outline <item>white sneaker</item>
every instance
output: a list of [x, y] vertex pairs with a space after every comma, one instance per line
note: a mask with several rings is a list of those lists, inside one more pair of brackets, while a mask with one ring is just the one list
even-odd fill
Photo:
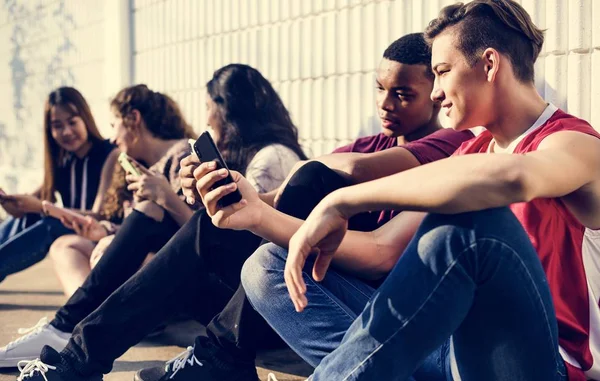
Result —
[[43, 347], [47, 345], [59, 352], [63, 350], [72, 334], [60, 331], [53, 327], [47, 322], [47, 318], [43, 317], [35, 326], [25, 329], [19, 329], [18, 333], [24, 335], [0, 349], [0, 368], [12, 367], [16, 367], [20, 361], [32, 361], [39, 357]]

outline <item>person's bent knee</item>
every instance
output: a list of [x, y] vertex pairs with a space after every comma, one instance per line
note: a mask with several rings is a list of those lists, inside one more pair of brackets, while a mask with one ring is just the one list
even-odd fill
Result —
[[164, 209], [153, 202], [149, 201], [143, 201], [136, 203], [134, 209], [139, 212], [152, 219], [158, 222], [160, 222], [164, 219], [165, 213]]
[[284, 283], [283, 275], [285, 266], [286, 250], [272, 243], [268, 243], [260, 247], [247, 259], [242, 268], [241, 275], [241, 282], [248, 298], [253, 305], [260, 304], [260, 302], [266, 300], [276, 285]]
[[328, 167], [324, 164], [318, 161], [309, 161], [296, 171], [290, 180], [289, 185], [308, 184], [313, 184], [316, 180], [333, 176], [339, 176], [336, 172]]
[[60, 257], [65, 250], [75, 247], [78, 240], [80, 236], [74, 235], [65, 235], [55, 239], [51, 246], [48, 253], [49, 257], [55, 260]]

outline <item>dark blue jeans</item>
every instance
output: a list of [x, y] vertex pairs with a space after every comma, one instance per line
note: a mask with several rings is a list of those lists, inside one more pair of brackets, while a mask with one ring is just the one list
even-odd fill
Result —
[[51, 217], [41, 217], [36, 214], [28, 214], [21, 218], [14, 218], [10, 217], [0, 224], [0, 282], [7, 276], [23, 270], [34, 265], [44, 259], [52, 243], [59, 237], [66, 234], [73, 233], [73, 231], [67, 228], [58, 220]]
[[413, 239], [384, 283], [376, 290], [360, 280], [331, 268], [322, 283], [315, 282], [310, 275], [313, 263], [309, 261], [303, 275], [307, 286], [308, 307], [301, 313], [295, 312], [286, 290], [283, 273], [287, 251], [272, 244], [261, 246], [246, 263], [242, 271], [242, 282], [251, 303], [293, 349], [316, 368], [310, 380], [452, 380], [452, 359], [462, 381], [567, 380], [566, 369], [558, 351], [557, 322], [545, 274], [535, 251], [519, 222], [507, 207], [454, 215], [430, 215], [426, 217]]

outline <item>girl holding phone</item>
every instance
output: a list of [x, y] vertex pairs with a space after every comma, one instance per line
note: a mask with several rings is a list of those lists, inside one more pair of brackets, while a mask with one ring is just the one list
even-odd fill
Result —
[[44, 110], [44, 179], [42, 185], [32, 194], [5, 194], [0, 197], [0, 204], [11, 217], [0, 224], [0, 281], [9, 275], [29, 267], [43, 259], [51, 245], [57, 238], [72, 231], [55, 218], [43, 216], [42, 200], [55, 202], [57, 191], [65, 207], [81, 213], [94, 215], [102, 209], [102, 195], [110, 185], [112, 173], [118, 153], [110, 142], [102, 138], [86, 101], [79, 91], [71, 87], [61, 87], [51, 92], [46, 100]]
[[[126, 327], [118, 345], [127, 347], [134, 344], [177, 312], [188, 314], [206, 324], [211, 317], [223, 307], [239, 284], [239, 272], [246, 257], [244, 249], [241, 254], [219, 256], [218, 253], [234, 253], [234, 247], [256, 246], [261, 240], [245, 232], [228, 237], [223, 230], [215, 228], [204, 210], [198, 210], [176, 233], [164, 222], [151, 227], [129, 224], [131, 216], [127, 217], [114, 239], [83, 284], [57, 312], [55, 318], [40, 329], [36, 335], [20, 338], [12, 347], [33, 359], [39, 357], [43, 345], [50, 345], [59, 351], [68, 343], [60, 337], [72, 333], [78, 323], [89, 317], [99, 324], [110, 324], [114, 327]], [[298, 141], [298, 133], [285, 106], [271, 84], [255, 69], [246, 65], [231, 64], [217, 70], [207, 85], [207, 121], [217, 146], [229, 168], [244, 173], [257, 191], [264, 193], [277, 189], [297, 162], [306, 159]], [[186, 188], [193, 179], [191, 172], [199, 163], [197, 155], [189, 155], [181, 161], [181, 186]], [[136, 327], [130, 327], [129, 321], [151, 306], [155, 297], [166, 306], [146, 321], [136, 321]], [[181, 277], [170, 269], [183, 266], [193, 273], [192, 277]], [[0, 350], [0, 363], [11, 364], [14, 354]], [[149, 251], [158, 251], [153, 260], [137, 272]], [[136, 192], [147, 187], [140, 183], [131, 187]], [[103, 356], [110, 357], [115, 353], [112, 346]], [[121, 307], [131, 296], [136, 303]], [[119, 148], [126, 139], [116, 138]], [[200, 292], [191, 299], [184, 296], [195, 292]], [[173, 287], [177, 283], [190, 284], [189, 290], [185, 285]], [[116, 303], [120, 306], [116, 309], [107, 305]], [[216, 254], [212, 258], [207, 252]]]
[[[121, 151], [119, 171], [123, 170], [121, 166], [127, 170], [127, 190], [133, 193], [133, 212], [129, 214], [124, 222], [129, 228], [129, 244], [141, 240], [154, 243], [147, 247], [147, 253], [158, 250], [152, 231], [159, 230], [166, 233], [161, 235], [170, 237], [186, 221], [191, 217], [194, 208], [186, 204], [182, 194], [178, 172], [180, 160], [189, 154], [190, 150], [187, 139], [195, 136], [192, 128], [185, 120], [176, 102], [167, 95], [153, 91], [145, 85], [138, 85], [122, 89], [111, 102], [113, 136], [113, 140]], [[101, 220], [88, 216], [86, 222], [70, 224], [77, 234], [66, 235], [55, 241], [50, 250], [56, 272], [66, 295], [70, 297], [84, 282], [106, 249], [110, 245], [121, 226], [113, 221]]]

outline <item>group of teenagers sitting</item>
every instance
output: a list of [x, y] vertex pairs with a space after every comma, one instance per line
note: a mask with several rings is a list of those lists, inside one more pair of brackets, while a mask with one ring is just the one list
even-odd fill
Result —
[[[122, 89], [111, 102], [113, 142], [102, 140], [84, 98], [71, 87], [51, 92], [45, 108], [45, 176], [43, 186], [32, 195], [2, 195], [0, 203], [11, 216], [0, 228], [0, 280], [37, 262], [49, 251], [68, 299], [50, 322], [42, 321], [23, 336], [0, 349], [0, 367], [20, 366], [19, 380], [99, 380], [112, 369], [114, 361], [139, 341], [176, 317], [192, 317], [207, 327], [192, 346], [163, 366], [138, 371], [135, 380], [205, 380], [258, 381], [254, 358], [259, 350], [288, 346], [315, 369], [308, 380], [600, 381], [600, 135], [587, 123], [544, 101], [534, 86], [534, 65], [545, 39], [522, 6], [512, 0], [478, 0], [446, 6], [423, 33], [408, 34], [387, 47], [376, 71], [376, 103], [383, 131], [309, 161], [298, 142], [298, 133], [277, 92], [256, 69], [235, 63], [217, 70], [207, 85], [207, 123], [229, 170], [199, 160], [186, 141], [195, 135], [172, 98], [139, 85]], [[84, 223], [44, 216], [46, 201], [54, 202], [58, 192], [65, 206], [87, 215]], [[116, 146], [130, 158], [140, 173], [126, 175], [117, 164]], [[232, 192], [241, 192], [242, 200], [226, 207], [218, 201]], [[451, 128], [441, 128], [438, 113], [445, 112]], [[228, 175], [234, 182], [216, 187]]]

